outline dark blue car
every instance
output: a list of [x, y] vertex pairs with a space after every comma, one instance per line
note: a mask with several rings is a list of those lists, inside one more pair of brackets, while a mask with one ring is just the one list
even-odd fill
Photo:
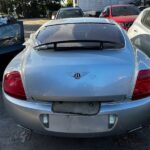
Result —
[[11, 22], [13, 23], [1, 24], [0, 27], [0, 72], [1, 75], [3, 71], [6, 66], [14, 56], [22, 50], [23, 50], [24, 46], [23, 47], [24, 39], [24, 31], [23, 22]]

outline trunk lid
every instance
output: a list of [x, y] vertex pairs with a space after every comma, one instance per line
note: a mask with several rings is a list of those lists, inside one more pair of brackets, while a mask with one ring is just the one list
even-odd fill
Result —
[[135, 68], [134, 59], [134, 55], [130, 50], [122, 49], [120, 50], [115, 50], [93, 51], [69, 51], [62, 52], [44, 51], [37, 51], [33, 50], [28, 53], [24, 62], [24, 83], [26, 91], [27, 96], [35, 100], [52, 101], [118, 101], [123, 100], [131, 94], [132, 88], [132, 84], [134, 73]]

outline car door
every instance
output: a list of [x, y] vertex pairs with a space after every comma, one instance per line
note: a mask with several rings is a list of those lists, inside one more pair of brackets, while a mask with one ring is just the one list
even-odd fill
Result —
[[134, 37], [131, 38], [131, 40], [135, 46], [141, 50], [145, 53], [150, 57], [150, 10], [146, 10], [148, 11], [145, 11], [139, 21], [140, 22], [135, 22], [135, 23], [132, 28], [129, 32], [130, 32], [129, 34]]
[[0, 27], [0, 69], [4, 69], [11, 59], [18, 53], [22, 50], [24, 49], [23, 42], [24, 44], [24, 33], [23, 22], [14, 22], [16, 23], [11, 23], [1, 24]]
[[24, 48], [23, 44], [24, 42], [24, 34], [23, 23], [21, 22], [17, 22], [15, 23], [11, 23], [0, 25], [0, 55], [9, 54], [13, 52], [18, 52]]

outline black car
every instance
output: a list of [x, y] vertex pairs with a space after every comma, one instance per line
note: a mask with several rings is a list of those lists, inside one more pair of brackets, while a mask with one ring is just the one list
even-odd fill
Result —
[[24, 49], [23, 42], [24, 44], [24, 33], [23, 22], [10, 22], [8, 23], [0, 24], [0, 76], [2, 76], [4, 68], [5, 68], [12, 58], [22, 50]]
[[55, 19], [72, 18], [81, 17], [85, 16], [84, 15], [84, 14], [81, 8], [77, 7], [68, 7], [66, 8], [61, 8], [58, 12]]

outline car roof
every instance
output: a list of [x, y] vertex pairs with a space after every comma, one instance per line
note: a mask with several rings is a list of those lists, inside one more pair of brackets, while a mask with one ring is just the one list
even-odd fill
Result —
[[79, 10], [80, 9], [81, 11], [81, 8], [79, 7], [63, 7], [65, 8], [60, 8], [60, 10]]
[[80, 17], [78, 18], [68, 18], [64, 19], [52, 20], [46, 23], [44, 26], [58, 25], [65, 24], [74, 24], [77, 23], [75, 24], [80, 23], [92, 23], [107, 24], [113, 24], [114, 25], [115, 24], [114, 21], [104, 18], [98, 18], [84, 17]]
[[117, 5], [111, 5], [111, 7], [122, 7], [126, 6], [127, 7], [132, 7], [130, 6], [136, 7], [134, 5], [124, 4], [119, 4]]

